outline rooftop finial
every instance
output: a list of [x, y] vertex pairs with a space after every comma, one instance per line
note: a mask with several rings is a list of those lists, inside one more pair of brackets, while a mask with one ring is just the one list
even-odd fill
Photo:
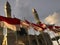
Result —
[[7, 17], [11, 17], [11, 7], [9, 2], [7, 1], [5, 5], [5, 9], [6, 17], [9, 16]]
[[41, 23], [39, 19], [38, 13], [37, 13], [36, 9], [33, 8], [32, 11], [34, 15], [34, 17], [37, 23]]
[[11, 7], [8, 1], [6, 3], [6, 8], [10, 8]]

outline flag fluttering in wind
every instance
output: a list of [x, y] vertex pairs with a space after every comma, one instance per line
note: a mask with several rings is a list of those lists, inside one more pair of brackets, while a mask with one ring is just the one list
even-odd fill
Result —
[[10, 29], [15, 31], [18, 30], [17, 26], [16, 25], [12, 25], [5, 22], [3, 22], [5, 27], [9, 28]]
[[12, 18], [1, 16], [0, 17], [0, 26], [3, 27], [4, 25], [8, 28], [15, 31], [18, 30], [18, 27], [21, 27], [21, 24], [23, 28], [24, 27], [28, 28], [29, 26], [29, 24], [27, 20], [23, 21], [17, 18]]
[[12, 18], [1, 16], [0, 17], [0, 26], [3, 27], [5, 26], [6, 27], [10, 29], [15, 31], [19, 29], [18, 27], [20, 27], [20, 21], [22, 21], [17, 18]]
[[50, 25], [49, 25], [46, 27], [50, 30], [54, 31], [55, 33], [60, 32], [60, 26]]
[[21, 24], [25, 25], [25, 28], [27, 25], [27, 28], [33, 27], [34, 29], [34, 30], [38, 31], [42, 31], [46, 29], [45, 28], [44, 24], [38, 24], [40, 25], [32, 23], [25, 19], [25, 21]]
[[14, 18], [12, 18], [0, 16], [0, 21], [4, 21], [10, 24], [20, 24], [20, 19]]
[[21, 25], [26, 28], [29, 28], [30, 26], [30, 22], [26, 20], [22, 21], [21, 20]]
[[33, 24], [31, 24], [33, 28], [37, 31], [44, 31], [44, 28], [37, 24], [31, 23]]
[[46, 28], [46, 24], [45, 24], [41, 22], [38, 24], [38, 25], [43, 28], [44, 31]]
[[6, 27], [14, 31], [16, 31], [16, 25], [13, 25], [8, 23], [4, 21], [0, 21], [0, 27]]
[[37, 31], [41, 31], [44, 30], [37, 25], [32, 23], [32, 27]]
[[36, 24], [32, 23], [27, 20], [24, 20], [24, 21], [17, 18], [10, 18], [2, 16], [0, 16], [0, 26], [3, 27], [4, 25], [8, 28], [15, 31], [19, 29], [21, 26], [27, 28], [28, 30], [31, 26], [32, 27], [37, 31], [43, 31], [48, 28], [48, 29], [53, 31], [56, 32], [60, 32], [60, 26], [51, 25], [47, 25], [43, 23]]

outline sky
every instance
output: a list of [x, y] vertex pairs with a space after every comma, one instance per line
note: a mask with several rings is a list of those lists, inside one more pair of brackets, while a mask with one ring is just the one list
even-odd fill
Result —
[[[60, 0], [8, 0], [8, 2], [9, 2], [11, 6], [12, 12], [12, 17], [14, 17], [13, 15], [15, 15], [15, 18], [16, 17], [23, 20], [25, 16], [25, 19], [29, 20], [31, 22], [35, 22], [34, 17], [32, 13], [32, 8], [35, 8], [37, 11], [39, 15], [40, 20], [44, 23], [53, 24], [60, 25], [60, 19], [59, 21], [60, 17]], [[5, 4], [7, 1], [7, 0], [0, 0], [0, 15], [5, 16], [4, 8]], [[31, 32], [32, 32], [32, 31], [31, 30]]]
[[[34, 17], [32, 13], [32, 8], [35, 8], [37, 11], [39, 15], [40, 20], [44, 22], [47, 20], [45, 20], [43, 19], [45, 19], [50, 16], [48, 15], [52, 15], [51, 16], [55, 14], [53, 13], [60, 13], [60, 0], [8, 0], [9, 4], [10, 3], [12, 10], [12, 18], [14, 14], [17, 18], [22, 19], [24, 19], [24, 17], [28, 20], [32, 22], [35, 22]], [[5, 2], [6, 4], [7, 0], [0, 0], [0, 15], [6, 16], [5, 15], [4, 10]], [[49, 22], [47, 21], [48, 22], [46, 23], [51, 23]], [[60, 17], [59, 14], [58, 17]], [[56, 15], [57, 17], [57, 14]]]

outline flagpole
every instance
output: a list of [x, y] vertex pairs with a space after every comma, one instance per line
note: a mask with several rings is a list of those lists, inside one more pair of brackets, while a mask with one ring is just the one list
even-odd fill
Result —
[[7, 33], [7, 29], [4, 25], [3, 33], [4, 37], [2, 45], [7, 45], [7, 35], [6, 31]]
[[[26, 31], [27, 29], [26, 33], [27, 31], [27, 36], [29, 45], [31, 45], [30, 41], [30, 37], [28, 33], [28, 28], [25, 28]], [[25, 16], [24, 19], [25, 21]]]
[[[17, 36], [17, 32], [18, 28], [17, 30], [18, 26], [17, 24], [16, 27], [16, 31], [14, 32], [16, 37], [16, 44], [18, 44], [18, 42], [17, 39], [18, 41]], [[12, 16], [15, 18], [15, 15]]]
[[[5, 13], [6, 15], [4, 16], [9, 17], [11, 18], [11, 7], [8, 1], [7, 1], [5, 5]], [[7, 30], [8, 30], [6, 26], [4, 25], [3, 33], [4, 37], [2, 44], [3, 45], [8, 45], [7, 40]]]
[[30, 41], [30, 37], [28, 33], [28, 31], [29, 30], [25, 28], [23, 29], [28, 30], [26, 31], [27, 33], [28, 45], [31, 45]]
[[37, 45], [40, 45], [36, 34], [34, 30], [34, 32], [36, 41], [37, 41]]
[[30, 41], [30, 37], [28, 33], [28, 28], [27, 31], [27, 36], [29, 43], [29, 45], [31, 45]]

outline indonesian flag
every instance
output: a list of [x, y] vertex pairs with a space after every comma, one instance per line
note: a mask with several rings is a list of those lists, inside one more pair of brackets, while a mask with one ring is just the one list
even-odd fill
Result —
[[0, 16], [0, 21], [4, 21], [10, 24], [12, 24], [17, 25], [15, 24], [20, 24], [20, 22], [21, 20], [16, 18], [12, 18]]
[[60, 32], [60, 26], [54, 26], [53, 28], [56, 33], [59, 32]]
[[24, 27], [29, 29], [30, 26], [30, 22], [26, 20], [22, 21], [21, 20], [21, 25]]
[[60, 32], [60, 26], [56, 26], [50, 25], [49, 24], [48, 29], [54, 31], [55, 33]]
[[50, 30], [54, 31], [55, 33], [60, 32], [60, 26], [48, 25], [47, 25], [43, 23], [39, 23], [38, 25], [42, 27], [44, 30], [48, 28]]
[[4, 27], [4, 26], [14, 31], [21, 29], [20, 28], [20, 21], [22, 21], [16, 18], [11, 18], [0, 16], [0, 27]]
[[17, 26], [15, 25], [8, 24], [7, 22], [3, 22], [5, 27], [6, 27], [12, 30], [16, 31], [17, 30]]
[[43, 31], [44, 29], [40, 26], [36, 24], [33, 23], [31, 24], [33, 28], [37, 31]]
[[[19, 18], [12, 18], [0, 16], [0, 21], [2, 26], [1, 26], [2, 28], [4, 24], [7, 28], [8, 28], [15, 31], [16, 30], [18, 30], [21, 26], [27, 28], [31, 27], [30, 26], [30, 22], [26, 20], [23, 21], [18, 19]], [[2, 24], [2, 22], [3, 22], [3, 23]]]
[[55, 26], [56, 29], [60, 29], [60, 26]]
[[19, 30], [20, 30], [20, 25], [16, 25], [10, 24], [4, 21], [0, 21], [0, 27], [6, 27], [14, 31]]
[[37, 24], [45, 30], [46, 28], [46, 24], [42, 23]]

